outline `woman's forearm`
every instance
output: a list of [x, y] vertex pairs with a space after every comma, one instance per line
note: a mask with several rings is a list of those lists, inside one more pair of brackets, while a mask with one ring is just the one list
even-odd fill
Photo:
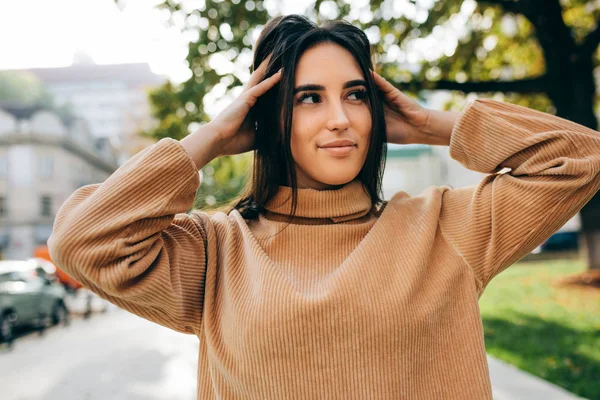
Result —
[[202, 290], [207, 247], [206, 219], [194, 218], [186, 213], [192, 206], [200, 182], [198, 171], [178, 142], [169, 137], [137, 153], [102, 183], [84, 186], [76, 190], [59, 209], [48, 244], [51, 257], [54, 263], [89, 289], [130, 312], [182, 332], [193, 333], [190, 321], [200, 321], [202, 310]]
[[205, 124], [198, 129], [181, 140], [180, 141], [181, 144], [188, 153], [196, 165], [198, 170], [202, 169], [208, 163], [218, 156], [216, 149], [218, 146], [218, 135], [211, 128], [210, 124]]
[[429, 110], [429, 116], [427, 125], [425, 129], [423, 140], [423, 144], [436, 145], [442, 145], [449, 146], [453, 128], [460, 114], [459, 112], [445, 111], [433, 110]]

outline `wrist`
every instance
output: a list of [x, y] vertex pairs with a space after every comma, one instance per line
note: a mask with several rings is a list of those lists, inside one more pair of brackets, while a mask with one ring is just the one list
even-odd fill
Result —
[[460, 112], [444, 111], [428, 109], [428, 116], [426, 125], [424, 129], [425, 136], [427, 137], [428, 144], [435, 145], [444, 145], [449, 146], [453, 128], [460, 114]]
[[180, 142], [197, 166], [198, 170], [202, 169], [207, 163], [220, 156], [218, 149], [220, 149], [220, 138], [217, 131], [212, 128], [209, 124], [205, 124], [181, 140]]

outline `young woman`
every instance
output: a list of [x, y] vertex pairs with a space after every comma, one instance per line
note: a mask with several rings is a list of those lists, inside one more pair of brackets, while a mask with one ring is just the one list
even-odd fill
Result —
[[[423, 109], [371, 70], [369, 43], [363, 32], [347, 23], [335, 22], [318, 27], [299, 15], [273, 19], [264, 29], [255, 50], [254, 72], [242, 94], [220, 115], [181, 141], [166, 138], [138, 153], [101, 184], [85, 186], [75, 191], [58, 212], [49, 245], [54, 261], [90, 289], [119, 306], [152, 321], [199, 337], [198, 399], [492, 399], [478, 299], [491, 279], [540, 244], [579, 210], [600, 187], [600, 133], [551, 115], [508, 104], [480, 99], [471, 104], [460, 114]], [[463, 188], [433, 187], [414, 198], [401, 191], [386, 202], [379, 197], [386, 142], [449, 145], [451, 155], [468, 168], [489, 174], [477, 186]], [[229, 213], [189, 212], [199, 184], [198, 170], [217, 156], [255, 151], [255, 166], [250, 189]]]

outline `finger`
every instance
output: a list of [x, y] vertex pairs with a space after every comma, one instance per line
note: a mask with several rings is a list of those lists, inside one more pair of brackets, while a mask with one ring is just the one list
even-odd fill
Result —
[[375, 82], [380, 89], [384, 94], [388, 94], [393, 93], [393, 92], [399, 90], [376, 72], [375, 71], [371, 71], [373, 77]]
[[242, 91], [244, 92], [250, 89], [258, 84], [263, 78], [265, 74], [269, 61], [271, 57], [271, 53], [265, 60], [263, 60], [257, 69], [253, 71], [250, 77], [248, 82]]
[[280, 70], [268, 78], [264, 80], [247, 91], [248, 100], [247, 100], [250, 106], [253, 106], [258, 98], [264, 94], [276, 84], [280, 81], [282, 73], [282, 68]]
[[375, 82], [382, 92], [388, 101], [394, 101], [398, 100], [403, 101], [413, 102], [413, 100], [380, 75], [374, 71], [371, 71], [373, 77]]

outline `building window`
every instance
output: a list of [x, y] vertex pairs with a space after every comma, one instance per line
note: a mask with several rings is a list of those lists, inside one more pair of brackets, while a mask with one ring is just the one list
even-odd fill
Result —
[[6, 201], [5, 197], [0, 197], [0, 217], [2, 217], [6, 215], [7, 214], [6, 207]]
[[53, 177], [54, 161], [53, 157], [46, 155], [44, 155], [39, 158], [39, 162], [38, 167], [39, 168], [38, 173], [39, 176], [44, 178]]
[[49, 196], [42, 196], [41, 199], [41, 216], [47, 217], [52, 216], [52, 210], [51, 197]]

